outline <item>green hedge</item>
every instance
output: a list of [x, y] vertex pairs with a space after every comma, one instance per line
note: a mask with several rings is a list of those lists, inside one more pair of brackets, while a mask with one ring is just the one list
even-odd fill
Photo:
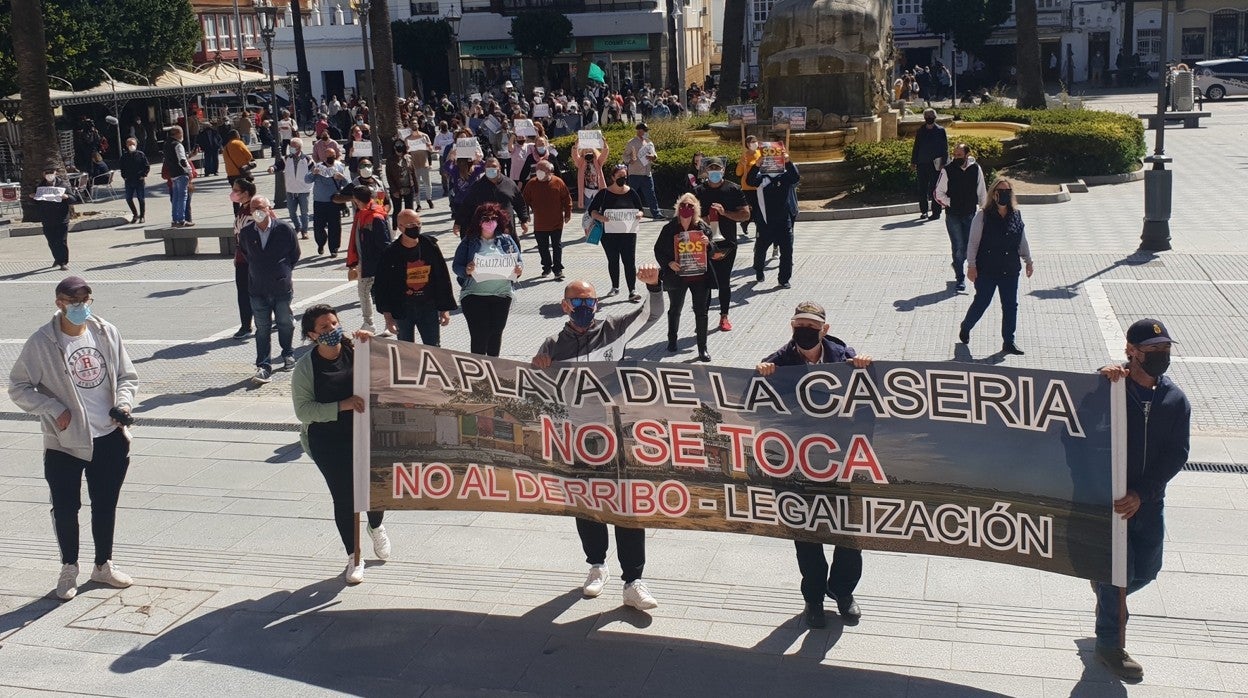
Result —
[[1080, 109], [1026, 110], [996, 105], [981, 106], [941, 110], [962, 121], [1002, 121], [1029, 124], [1030, 128], [1020, 133], [1020, 140], [1026, 147], [1030, 163], [1046, 174], [1062, 176], [1085, 176], [1129, 173], [1139, 167], [1139, 161], [1146, 153], [1143, 122], [1130, 114]]
[[[845, 148], [845, 163], [856, 172], [854, 191], [872, 196], [878, 196], [911, 192], [915, 189], [915, 174], [910, 165], [914, 139], [900, 139], [880, 142], [851, 144]], [[976, 136], [969, 136], [961, 139], [971, 148], [973, 155], [983, 168], [986, 180], [990, 183], [995, 177], [995, 168], [1002, 158], [1003, 150], [1001, 142], [993, 138]]]

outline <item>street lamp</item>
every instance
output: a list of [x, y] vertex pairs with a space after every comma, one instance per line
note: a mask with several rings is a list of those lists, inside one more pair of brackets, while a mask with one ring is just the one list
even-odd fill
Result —
[[453, 3], [444, 18], [451, 28], [453, 41], [454, 76], [455, 74], [454, 89], [457, 96], [463, 93], [462, 83], [459, 42], [458, 40], [460, 23], [462, 19], [463, 15], [457, 4]]
[[255, 0], [255, 11], [262, 39], [268, 56], [269, 70], [269, 105], [270, 133], [272, 141], [272, 157], [276, 159], [279, 155], [280, 139], [276, 113], [275, 68], [273, 56], [273, 43], [277, 20], [278, 8], [274, 6], [270, 0]]
[[1157, 65], [1158, 77], [1157, 111], [1152, 121], [1155, 132], [1155, 148], [1153, 154], [1143, 160], [1152, 164], [1152, 168], [1145, 171], [1145, 211], [1140, 250], [1163, 251], [1172, 249], [1169, 222], [1171, 215], [1173, 179], [1173, 170], [1166, 170], [1166, 164], [1174, 160], [1165, 154], [1166, 71], [1165, 62], [1168, 55], [1169, 23], [1169, 0], [1162, 0], [1161, 7], [1160, 47]]
[[[375, 97], [374, 81], [375, 77], [373, 73], [370, 46], [368, 35], [368, 22], [371, 5], [370, 0], [352, 0], [351, 6], [359, 18], [362, 36], [362, 45], [364, 64], [364, 76], [367, 81], [368, 101], [370, 105], [370, 114], [374, 113], [378, 108]], [[375, 126], [376, 120], [371, 118], [367, 125], [369, 130], [373, 153], [370, 159], [374, 164], [374, 169], [377, 169], [377, 160], [380, 154], [379, 135]]]

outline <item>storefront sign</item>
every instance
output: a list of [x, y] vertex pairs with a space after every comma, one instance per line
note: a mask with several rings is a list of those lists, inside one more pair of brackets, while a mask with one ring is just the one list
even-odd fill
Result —
[[460, 42], [460, 55], [468, 57], [517, 56], [516, 48], [513, 41], [509, 39], [501, 40], [467, 41]]
[[592, 50], [597, 51], [617, 52], [624, 51], [649, 51], [649, 35], [640, 34], [638, 35], [629, 35], [605, 37], [597, 37], [593, 38]]

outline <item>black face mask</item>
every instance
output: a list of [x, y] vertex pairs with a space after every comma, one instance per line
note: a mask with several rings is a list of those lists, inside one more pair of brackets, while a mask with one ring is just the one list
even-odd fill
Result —
[[950, 162], [954, 165], [960, 168], [965, 167], [967, 160], [966, 158], [955, 158]]
[[415, 239], [419, 237], [421, 233], [421, 226], [418, 225], [410, 227], [404, 229], [403, 232], [404, 235], [410, 238]]
[[796, 327], [793, 331], [793, 340], [798, 347], [804, 350], [809, 350], [813, 349], [819, 345], [821, 340], [821, 332], [818, 328], [804, 327]]
[[999, 206], [1009, 206], [1012, 199], [1012, 190], [997, 190], [996, 195], [996, 201]]
[[1139, 362], [1142, 369], [1150, 376], [1154, 378], [1158, 378], [1164, 374], [1168, 369], [1171, 359], [1169, 352], [1150, 352], [1144, 354], [1142, 359]]
[[935, 118], [925, 118], [925, 120], [926, 124], [930, 125], [935, 124], [936, 121]]
[[624, 187], [627, 183], [627, 178], [620, 177], [622, 178], [616, 178], [613, 182], [619, 187]]

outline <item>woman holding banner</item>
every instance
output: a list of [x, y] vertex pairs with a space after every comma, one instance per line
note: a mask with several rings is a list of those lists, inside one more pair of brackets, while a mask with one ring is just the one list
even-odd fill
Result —
[[609, 186], [597, 194], [589, 208], [590, 216], [604, 227], [601, 244], [608, 261], [608, 269], [612, 284], [610, 292], [603, 297], [613, 296], [619, 293], [619, 266], [623, 262], [625, 278], [629, 292], [629, 302], [636, 303], [641, 302], [641, 296], [635, 292], [636, 278], [635, 268], [637, 233], [643, 214], [644, 206], [639, 193], [628, 185], [627, 165], [617, 164], [612, 171]]
[[512, 282], [521, 276], [523, 269], [520, 246], [512, 229], [511, 216], [495, 203], [487, 203], [478, 207], [466, 229], [454, 256], [452, 268], [461, 286], [460, 300], [470, 336], [470, 349], [472, 353], [496, 357], [500, 355], [502, 338], [513, 297]]
[[736, 245], [723, 239], [715, 242], [710, 228], [699, 216], [700, 204], [693, 193], [684, 193], [676, 201], [677, 215], [661, 230], [654, 245], [654, 253], [669, 297], [667, 350], [674, 353], [677, 349], [677, 335], [686, 292], [691, 293], [698, 350], [698, 361], [711, 362], [707, 346], [709, 301], [711, 289], [717, 287], [716, 269], [712, 262], [723, 259], [728, 245]]
[[[322, 304], [313, 306], [303, 313], [301, 328], [305, 339], [316, 344], [315, 349], [302, 357], [296, 365], [292, 378], [292, 395], [296, 417], [301, 421], [301, 443], [324, 477], [332, 497], [335, 523], [348, 556], [344, 576], [346, 583], [357, 584], [363, 581], [364, 564], [356, 558], [356, 527], [358, 523], [354, 507], [353, 474], [353, 412], [365, 412], [365, 398], [353, 394], [354, 343], [344, 334], [334, 307]], [[382, 522], [384, 511], [369, 511], [368, 529], [377, 559], [384, 560], [390, 557], [391, 544]], [[354, 337], [365, 343], [372, 335], [358, 331]]]

